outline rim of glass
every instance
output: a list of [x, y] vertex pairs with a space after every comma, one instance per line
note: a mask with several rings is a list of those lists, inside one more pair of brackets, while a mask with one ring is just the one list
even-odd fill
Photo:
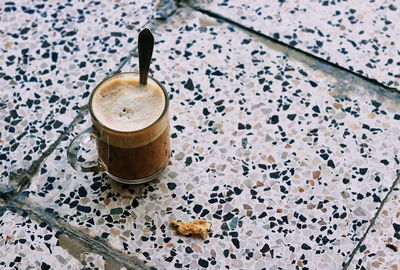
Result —
[[164, 109], [160, 116], [153, 122], [149, 125], [141, 129], [132, 131], [122, 131], [113, 129], [108, 127], [99, 121], [93, 111], [92, 104], [92, 100], [95, 93], [100, 86], [104, 83], [108, 81], [124, 75], [129, 75], [131, 74], [140, 76], [141, 75], [137, 72], [121, 72], [123, 73], [119, 73], [109, 76], [103, 80], [95, 87], [90, 96], [89, 101], [89, 110], [91, 115], [94, 119], [101, 127], [111, 131], [117, 133], [127, 134], [140, 132], [145, 130], [151, 127], [157, 123], [164, 117], [168, 110], [169, 106], [169, 101], [167, 92], [164, 86], [157, 80], [150, 76], [148, 76], [148, 79], [150, 79], [157, 83], [157, 84], [162, 90], [164, 95], [165, 101]]

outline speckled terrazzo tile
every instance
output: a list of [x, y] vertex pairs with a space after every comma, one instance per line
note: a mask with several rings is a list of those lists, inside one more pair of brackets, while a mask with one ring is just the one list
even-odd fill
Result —
[[1, 124], [0, 139], [0, 190], [4, 191], [12, 186], [10, 179], [11, 173], [17, 175], [24, 169], [28, 168], [32, 161], [39, 157], [50, 144], [56, 140], [72, 120], [76, 113], [72, 111], [71, 98], [53, 93], [46, 90], [39, 93], [37, 84], [33, 83], [29, 83], [28, 90], [30, 87], [33, 95], [24, 93], [27, 88], [19, 88], [16, 86], [5, 86], [3, 98], [5, 98], [4, 107], [0, 111]]
[[400, 37], [400, 32], [396, 27], [396, 22], [400, 15], [400, 4], [394, 0], [376, 1], [372, 0], [368, 1], [359, 0], [343, 1], [337, 0], [299, 1], [295, 0], [283, 1], [267, 1], [257, 0], [249, 2], [237, 0], [222, 0], [214, 1], [204, 0], [202, 1], [193, 1], [193, 5], [214, 12], [276, 39], [318, 56], [382, 83], [390, 87], [400, 89], [400, 64], [398, 60], [400, 53], [400, 45], [398, 41]]
[[[159, 267], [171, 268], [188, 267], [192, 269], [207, 267], [214, 269], [231, 268], [259, 269], [264, 268], [286, 269], [296, 267], [304, 269], [340, 269], [364, 232], [392, 183], [399, 168], [398, 152], [399, 132], [398, 98], [387, 98], [344, 74], [326, 73], [317, 63], [305, 64], [289, 52], [282, 52], [271, 44], [225, 24], [220, 24], [198, 13], [183, 9], [166, 23], [157, 28], [153, 67], [153, 75], [165, 84], [170, 94], [172, 153], [171, 163], [157, 180], [145, 185], [133, 186], [122, 186], [99, 174], [78, 174], [67, 165], [65, 150], [75, 133], [91, 125], [85, 120], [54, 152], [43, 165], [25, 194], [29, 202], [48, 207], [48, 211], [88, 234], [99, 237], [112, 247]], [[212, 231], [206, 241], [178, 236], [168, 224], [172, 219], [190, 220], [203, 217], [212, 223]]]
[[354, 257], [348, 269], [386, 269], [395, 270], [400, 268], [400, 257], [399, 253], [400, 245], [400, 191], [398, 186], [393, 192], [386, 203], [376, 221], [360, 248], [358, 253]]
[[4, 1], [0, 4], [1, 20], [0, 36], [2, 37], [0, 61], [5, 64], [0, 66], [0, 77], [3, 87], [3, 92], [0, 99], [0, 116], [1, 122], [0, 141], [0, 155], [1, 187], [7, 189], [10, 184], [9, 180], [10, 172], [16, 172], [20, 169], [25, 169], [49, 147], [73, 120], [79, 107], [86, 103], [91, 89], [108, 74], [117, 68], [123, 58], [128, 56], [130, 51], [135, 47], [138, 30], [152, 18], [157, 1], [134, 1], [121, 3], [97, 1], [87, 2], [75, 1], [69, 4], [62, 1], [39, 2], [23, 1]]
[[77, 259], [73, 257], [65, 250], [59, 246], [59, 240], [60, 232], [56, 231], [49, 227], [47, 223], [43, 222], [37, 222], [33, 220], [27, 215], [20, 215], [7, 210], [0, 216], [0, 269], [82, 269], [82, 263]]

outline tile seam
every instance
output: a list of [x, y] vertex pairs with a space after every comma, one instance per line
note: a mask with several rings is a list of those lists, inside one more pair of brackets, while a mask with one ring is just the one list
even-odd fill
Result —
[[389, 87], [383, 84], [375, 79], [366, 77], [366, 76], [360, 74], [346, 68], [340, 65], [329, 61], [325, 59], [298, 48], [292, 46], [286, 43], [279, 40], [273, 38], [259, 31], [253, 29], [233, 20], [212, 11], [206, 10], [199, 7], [193, 6], [190, 2], [181, 4], [182, 5], [209, 16], [223, 21], [227, 23], [235, 26], [241, 29], [249, 32], [259, 37], [261, 37], [275, 43], [295, 51], [304, 55], [312, 59], [317, 60], [330, 66], [338, 70], [344, 71], [357, 77], [363, 80], [371, 83], [387, 91], [394, 92], [400, 92], [400, 89]]
[[47, 157], [51, 155], [51, 154], [65, 137], [72, 131], [77, 123], [83, 119], [85, 107], [84, 106], [79, 109], [77, 114], [72, 121], [49, 147], [36, 159], [34, 160], [28, 168], [19, 173], [15, 176], [10, 177], [10, 182], [16, 182], [16, 185], [11, 190], [0, 193], [0, 197], [13, 196], [20, 192], [22, 190], [30, 183], [31, 177], [35, 176], [39, 169], [41, 165]]
[[370, 221], [368, 227], [358, 242], [356, 246], [352, 251], [347, 262], [345, 262], [343, 266], [343, 270], [347, 270], [349, 267], [357, 252], [358, 252], [366, 237], [369, 233], [371, 229], [375, 224], [376, 220], [379, 216], [389, 197], [395, 188], [399, 185], [400, 185], [400, 174], [398, 174], [397, 177], [390, 188], [385, 197], [382, 201], [377, 211]]
[[128, 256], [108, 246], [100, 241], [98, 241], [83, 233], [71, 227], [66, 224], [62, 224], [58, 222], [56, 218], [44, 212], [43, 209], [35, 207], [27, 203], [17, 200], [3, 207], [4, 209], [0, 208], [0, 212], [4, 212], [8, 210], [20, 214], [28, 214], [34, 219], [38, 221], [43, 221], [49, 224], [51, 227], [73, 239], [78, 239], [82, 245], [86, 247], [92, 251], [117, 263], [129, 269], [156, 269], [153, 267], [149, 267], [145, 266], [143, 262], [138, 259]]

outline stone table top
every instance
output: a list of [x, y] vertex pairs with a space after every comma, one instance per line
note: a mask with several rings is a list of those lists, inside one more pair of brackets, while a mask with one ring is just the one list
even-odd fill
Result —
[[[324, 1], [276, 1], [267, 5], [261, 1], [177, 1], [24, 1], [0, 2], [0, 78], [3, 88], [0, 98], [0, 268], [9, 269], [323, 269], [400, 269], [400, 214], [399, 209], [400, 133], [399, 48], [395, 20], [400, 5], [394, 1]], [[65, 151], [73, 138], [91, 125], [87, 105], [89, 96], [96, 84], [111, 74], [137, 70], [137, 35], [144, 26], [150, 28], [156, 38], [150, 73], [165, 86], [169, 94], [172, 151], [169, 165], [157, 179], [142, 185], [122, 185], [99, 173], [79, 173], [69, 166]], [[178, 235], [169, 223], [175, 220], [189, 221], [204, 218], [213, 226], [206, 239]]]

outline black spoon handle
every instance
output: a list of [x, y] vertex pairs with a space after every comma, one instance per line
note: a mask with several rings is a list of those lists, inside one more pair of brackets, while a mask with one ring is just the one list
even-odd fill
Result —
[[139, 34], [138, 44], [139, 64], [140, 79], [140, 83], [145, 84], [147, 83], [148, 74], [154, 46], [154, 38], [151, 32], [148, 28], [144, 28]]

